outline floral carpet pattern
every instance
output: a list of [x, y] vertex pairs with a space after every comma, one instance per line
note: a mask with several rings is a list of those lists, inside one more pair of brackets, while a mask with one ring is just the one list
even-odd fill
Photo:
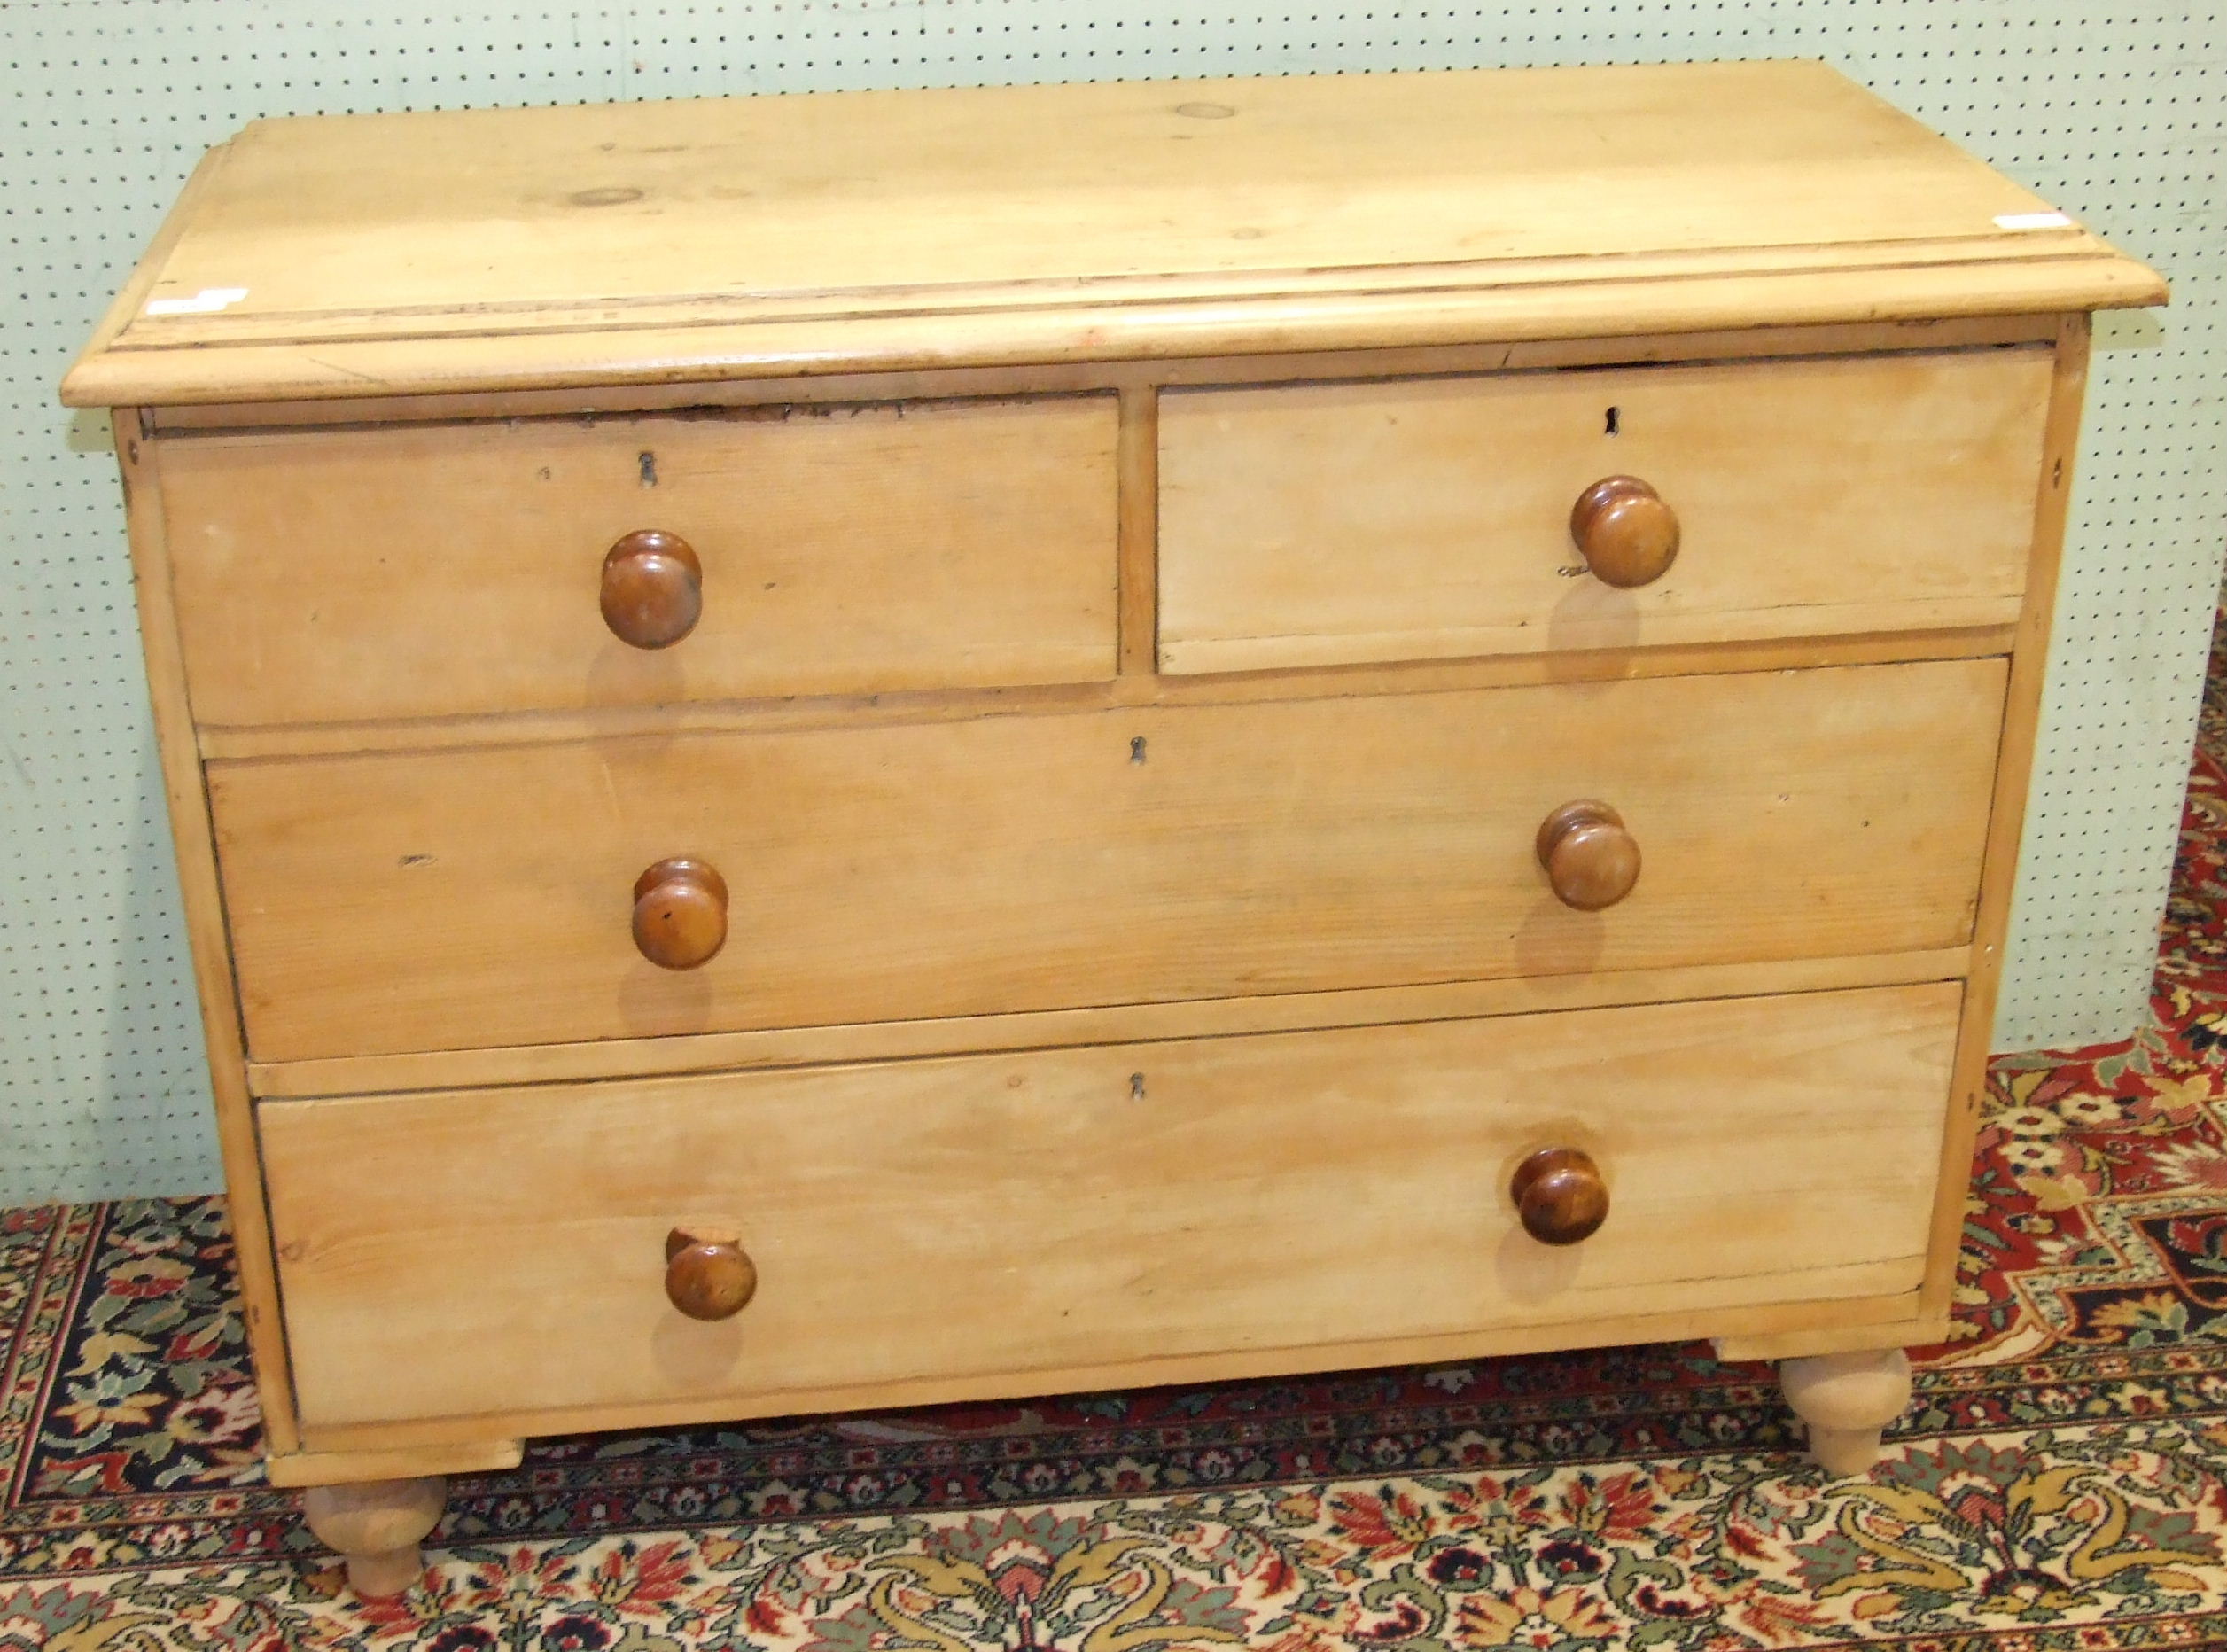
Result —
[[1795, 1456], [1799, 1435], [1767, 1367], [1719, 1365], [1702, 1345], [1634, 1348], [1262, 1383], [536, 1442], [518, 1470], [456, 1479], [423, 1587], [396, 1601], [359, 1603], [262, 1472], [221, 1200], [145, 1201], [0, 1213], [0, 1652], [1172, 1652], [1238, 1646], [1299, 1652], [1353, 1648], [1797, 1648], [1872, 1642], [1948, 1652], [2227, 1646], [2227, 692], [2215, 658], [2149, 1025], [2130, 1043], [1998, 1061], [1979, 1149], [1953, 1340], [1923, 1356], [1916, 1402], [1869, 1477], [1832, 1481]]

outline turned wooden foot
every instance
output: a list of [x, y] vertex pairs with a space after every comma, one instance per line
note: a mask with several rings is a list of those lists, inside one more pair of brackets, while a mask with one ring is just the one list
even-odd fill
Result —
[[425, 1477], [309, 1487], [302, 1496], [303, 1515], [313, 1534], [344, 1557], [348, 1582], [361, 1598], [383, 1598], [402, 1594], [419, 1580], [424, 1568], [418, 1544], [437, 1524], [445, 1506], [448, 1484], [442, 1477]]
[[1790, 1406], [1807, 1425], [1810, 1454], [1829, 1474], [1849, 1476], [1865, 1473], [1879, 1458], [1883, 1428], [1896, 1420], [1908, 1405], [1912, 1391], [1911, 1366], [1905, 1352], [1900, 1348], [1787, 1359], [1779, 1366], [1781, 1386]]

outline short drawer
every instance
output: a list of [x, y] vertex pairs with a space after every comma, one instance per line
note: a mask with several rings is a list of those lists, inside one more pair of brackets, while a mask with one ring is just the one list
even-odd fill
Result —
[[[2005, 675], [1993, 658], [1799, 672], [570, 743], [471, 751], [210, 763], [207, 775], [249, 1048], [259, 1062], [855, 1022], [1944, 947], [1969, 939]], [[1536, 847], [1543, 822], [1568, 803], [1609, 803], [1642, 857], [1636, 886], [1607, 910], [1574, 910], [1551, 887]], [[637, 947], [645, 873], [677, 859], [718, 875], [664, 870], [646, 883], [653, 945], [725, 938], [697, 968], [658, 968]]]
[[[722, 1399], [739, 1414], [870, 1402], [876, 1387], [942, 1383], [1007, 1394], [1150, 1360], [1226, 1352], [1236, 1368], [1267, 1370], [1421, 1352], [1395, 1344], [1529, 1327], [1888, 1295], [1916, 1288], [1926, 1252], [1960, 989], [1948, 985], [663, 1080], [264, 1104], [260, 1122], [298, 1401], [309, 1430], [389, 1421]], [[1529, 1237], [1509, 1192], [1517, 1165], [1553, 1146], [1585, 1153], [1607, 1194], [1607, 1217], [1590, 1237], [1557, 1248]], [[666, 1239], [674, 1227], [724, 1231], [756, 1270], [756, 1295], [727, 1320], [684, 1319], [667, 1301]]]
[[[736, 410], [697, 416], [502, 422], [179, 438], [164, 442], [160, 468], [192, 712], [202, 724], [249, 725], [642, 705], [688, 700], [1084, 681], [1110, 675], [1115, 660], [1116, 410], [1110, 395], [997, 401]], [[605, 620], [607, 590], [621, 618]]]
[[[2052, 367], [2045, 347], [1170, 392], [1160, 407], [1160, 654], [1163, 669], [1180, 673], [1995, 625], [2014, 619], [2024, 588]], [[1665, 572], [1635, 587], [1596, 578], [1573, 539], [1572, 509], [1593, 484], [1619, 476], [1653, 490], [1645, 523], [1628, 516], [1611, 577], [1645, 575], [1674, 520], [1678, 548]]]

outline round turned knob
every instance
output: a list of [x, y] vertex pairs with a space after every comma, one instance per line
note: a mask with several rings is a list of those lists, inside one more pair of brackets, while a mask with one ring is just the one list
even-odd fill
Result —
[[1639, 847], [1615, 808], [1600, 801], [1581, 800], [1564, 805], [1549, 814], [1538, 831], [1536, 852], [1558, 899], [1572, 908], [1587, 911], [1600, 910], [1623, 900], [1634, 887], [1640, 870]]
[[739, 1236], [731, 1230], [689, 1225], [673, 1227], [666, 1241], [666, 1291], [673, 1305], [686, 1316], [703, 1321], [730, 1318], [751, 1301], [759, 1284], [756, 1266], [740, 1246]]
[[1679, 546], [1679, 527], [1676, 513], [1648, 483], [1631, 476], [1614, 476], [1594, 483], [1578, 496], [1570, 517], [1570, 535], [1593, 576], [1608, 585], [1624, 588], [1643, 586], [1661, 577], [1675, 560]]
[[655, 863], [642, 874], [635, 886], [632, 930], [635, 946], [646, 960], [664, 969], [680, 970], [699, 967], [719, 953], [726, 939], [728, 892], [723, 877], [706, 861], [685, 859], [669, 859]]
[[1509, 1188], [1524, 1229], [1535, 1241], [1552, 1245], [1573, 1244], [1589, 1237], [1601, 1226], [1608, 1209], [1608, 1195], [1595, 1162], [1586, 1153], [1573, 1148], [1546, 1148], [1531, 1154], [1518, 1165]]
[[619, 640], [641, 650], [666, 648], [687, 636], [699, 620], [702, 606], [702, 572], [697, 554], [683, 538], [661, 531], [645, 530], [627, 534], [611, 547], [602, 565], [601, 611], [607, 626]]

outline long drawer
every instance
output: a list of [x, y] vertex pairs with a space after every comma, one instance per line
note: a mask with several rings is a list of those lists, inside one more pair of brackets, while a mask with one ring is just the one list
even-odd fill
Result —
[[199, 437], [164, 443], [161, 471], [182, 643], [194, 714], [204, 724], [288, 723], [1100, 679], [1114, 667], [1115, 399], [1101, 396], [731, 411], [714, 415], [540, 420]]
[[[1160, 409], [1161, 665], [1192, 672], [2001, 624], [2017, 615], [2033, 526], [2052, 357], [2040, 347], [1967, 352], [1171, 392]], [[1604, 582], [1573, 541], [1573, 505], [1594, 483], [1632, 477], [1653, 491], [1646, 521], [1591, 527], [1620, 558], [1614, 578], [1643, 578], [1677, 529], [1675, 554], [1660, 575], [1631, 587]]]
[[[1855, 992], [686, 1079], [264, 1104], [261, 1128], [298, 1399], [313, 1442], [320, 1426], [719, 1397], [737, 1414], [865, 1401], [875, 1384], [980, 1379], [1008, 1393], [1066, 1372], [1212, 1352], [1262, 1371], [1366, 1356], [1370, 1344], [1600, 1319], [1887, 1295], [1915, 1288], [1924, 1259], [1960, 988], [1948, 983]], [[1508, 1190], [1516, 1164], [1545, 1146], [1588, 1153], [1608, 1191], [1607, 1220], [1579, 1244], [1549, 1248], [1524, 1233]], [[724, 1227], [757, 1269], [757, 1294], [729, 1320], [683, 1319], [665, 1295], [668, 1233]]]
[[[325, 759], [212, 762], [207, 774], [249, 1047], [258, 1061], [495, 1046], [1944, 947], [1969, 939], [2005, 676], [1999, 658], [1800, 672], [1091, 713]], [[1542, 821], [1583, 799], [1613, 805], [1642, 857], [1636, 887], [1608, 910], [1573, 910], [1551, 888], [1536, 850]], [[677, 858], [711, 866], [726, 885], [724, 947], [698, 968], [660, 969], [636, 949], [637, 884], [647, 869]]]

